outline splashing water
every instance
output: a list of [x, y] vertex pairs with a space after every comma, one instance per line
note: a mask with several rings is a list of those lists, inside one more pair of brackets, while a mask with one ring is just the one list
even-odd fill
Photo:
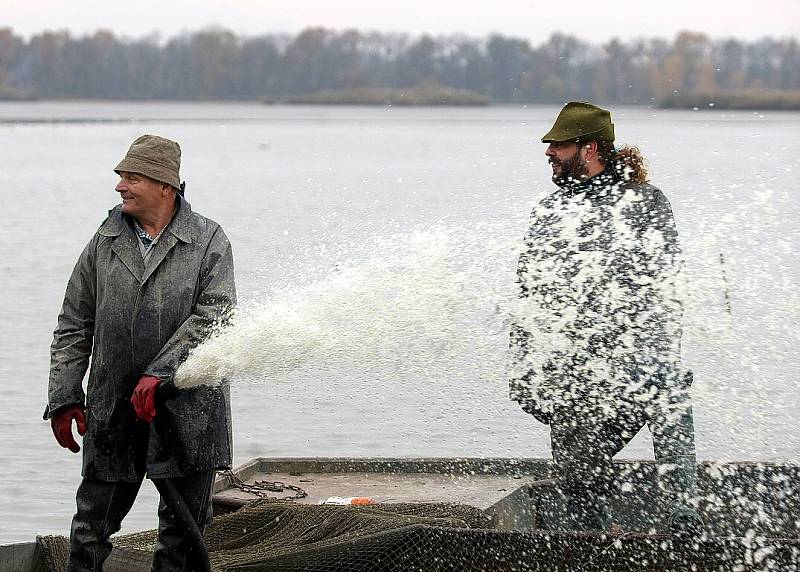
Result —
[[[503, 318], [498, 308], [500, 301], [510, 299], [515, 293], [513, 280], [506, 280], [516, 261], [518, 241], [507, 225], [483, 225], [473, 230], [437, 226], [375, 240], [365, 258], [348, 261], [311, 283], [278, 291], [265, 301], [253, 303], [238, 312], [231, 324], [196, 349], [176, 373], [176, 384], [182, 388], [215, 383], [221, 379], [251, 379], [278, 380], [301, 368], [312, 365], [319, 376], [334, 365], [346, 363], [352, 371], [380, 377], [382, 371], [396, 375], [421, 375], [430, 380], [464, 371], [463, 360], [469, 361], [471, 377], [494, 379], [504, 374], [503, 352], [496, 351], [507, 343]], [[487, 241], [485, 237], [510, 237], [506, 240]]]
[[796, 207], [787, 193], [761, 188], [720, 217], [701, 210], [694, 215], [699, 224], [693, 241], [683, 241], [687, 260], [686, 271], [684, 349], [691, 359], [697, 381], [693, 389], [694, 400], [704, 403], [708, 418], [713, 420], [706, 429], [716, 434], [703, 437], [715, 443], [715, 460], [741, 460], [743, 450], [750, 459], [777, 456], [796, 459], [799, 442], [795, 413], [799, 405], [796, 349], [800, 341], [800, 295], [797, 268], [794, 263], [798, 233], [792, 220]]
[[[403, 378], [435, 384], [438, 379], [506, 384], [509, 376], [508, 330], [512, 315], [525, 315], [535, 322], [537, 310], [518, 301], [514, 271], [523, 243], [524, 222], [519, 219], [479, 225], [472, 229], [442, 224], [374, 239], [335, 269], [306, 282], [283, 287], [265, 299], [246, 301], [229, 326], [198, 347], [180, 368], [175, 381], [181, 387], [216, 383], [221, 379], [272, 382], [324, 379], [327, 373], [360, 377], [377, 387]], [[680, 294], [684, 307], [683, 352], [695, 374], [694, 397], [700, 417], [699, 445], [706, 440], [735, 460], [743, 451], [760, 451], [768, 440], [776, 450], [791, 450], [798, 437], [784, 424], [784, 442], [775, 443], [776, 419], [793, 419], [791, 415], [770, 416], [768, 408], [792, 408], [796, 402], [791, 376], [793, 348], [798, 345], [798, 294], [796, 274], [787, 263], [791, 258], [791, 236], [786, 236], [781, 213], [791, 209], [786, 196], [764, 191], [753, 195], [753, 200], [721, 217], [698, 209], [689, 220], [679, 221], [685, 262]], [[736, 442], [726, 433], [739, 426]], [[714, 422], [703, 424], [703, 415]]]

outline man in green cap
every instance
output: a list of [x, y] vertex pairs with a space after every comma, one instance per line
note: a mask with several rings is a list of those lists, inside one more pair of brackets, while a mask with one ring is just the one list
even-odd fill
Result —
[[662, 488], [671, 499], [670, 529], [678, 533], [701, 531], [702, 524], [695, 509], [695, 458], [693, 421], [689, 391], [693, 375], [681, 367], [680, 344], [683, 311], [676, 288], [681, 261], [677, 233], [670, 205], [661, 191], [649, 183], [644, 160], [636, 147], [614, 148], [615, 134], [610, 112], [587, 102], [570, 102], [561, 110], [551, 130], [543, 138], [556, 189], [534, 208], [517, 271], [521, 306], [510, 337], [516, 370], [510, 382], [511, 397], [538, 420], [550, 425], [552, 451], [569, 514], [566, 529], [607, 530], [611, 523], [607, 504], [615, 489], [612, 459], [646, 423], [651, 429]]
[[[226, 385], [179, 390], [174, 385], [175, 371], [192, 349], [209, 335], [215, 325], [229, 316], [236, 301], [232, 248], [220, 225], [194, 212], [184, 197], [180, 176], [180, 147], [175, 141], [147, 134], [135, 139], [124, 159], [114, 169], [121, 176], [116, 188], [123, 203], [114, 207], [81, 254], [69, 280], [51, 349], [51, 364], [46, 419], [50, 419], [56, 440], [74, 453], [81, 450], [72, 433], [73, 420], [83, 438], [82, 480], [77, 493], [77, 511], [72, 521], [68, 571], [99, 571], [111, 550], [110, 536], [119, 530], [136, 497], [145, 475], [153, 480], [162, 496], [159, 508], [159, 530], [152, 569], [157, 570], [201, 569], [205, 551], [201, 534], [210, 515], [211, 488], [216, 470], [231, 466], [231, 442], [228, 391]], [[91, 368], [85, 393], [81, 384], [91, 358]]]

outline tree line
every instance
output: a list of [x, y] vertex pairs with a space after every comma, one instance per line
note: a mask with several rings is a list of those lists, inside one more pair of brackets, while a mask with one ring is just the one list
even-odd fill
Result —
[[475, 91], [499, 102], [562, 102], [573, 98], [613, 103], [646, 104], [657, 102], [674, 93], [694, 92], [705, 93], [763, 90], [800, 90], [800, 48], [795, 38], [767, 38], [750, 42], [733, 39], [711, 39], [702, 33], [682, 32], [671, 41], [662, 39], [613, 40], [598, 46], [558, 32], [540, 45], [496, 34], [485, 38], [349, 31], [309, 28], [295, 35], [277, 34], [243, 38], [225, 29], [207, 29], [163, 40], [153, 36], [129, 40], [106, 30], [79, 37], [64, 31], [46, 31], [25, 39], [4, 27], [0, 31], [0, 93], [30, 93], [43, 98], [182, 99], [272, 99], [327, 90], [377, 87], [402, 88], [430, 85]]

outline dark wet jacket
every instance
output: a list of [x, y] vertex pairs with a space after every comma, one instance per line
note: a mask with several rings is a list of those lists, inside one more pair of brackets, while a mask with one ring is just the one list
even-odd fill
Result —
[[558, 189], [535, 206], [517, 271], [522, 303], [511, 332], [511, 348], [517, 360], [510, 384], [511, 398], [520, 402], [523, 408], [546, 422], [554, 406], [594, 403], [606, 408], [609, 403], [647, 404], [660, 389], [680, 381], [679, 373], [682, 308], [676, 291], [680, 257], [677, 234], [670, 205], [661, 191], [652, 185], [615, 181], [608, 170], [580, 184]]
[[[180, 198], [178, 211], [157, 242], [145, 266], [130, 218], [115, 207], [81, 254], [70, 278], [51, 349], [51, 366], [46, 419], [63, 406], [86, 403], [88, 430], [83, 442], [83, 476], [108, 481], [137, 481], [146, 469], [149, 478], [173, 477], [231, 465], [230, 410], [227, 385], [178, 391], [174, 397], [158, 400], [156, 418], [149, 426], [137, 420], [129, 398], [142, 375], [158, 376], [166, 387], [173, 386], [176, 369], [194, 347], [208, 336], [215, 324], [228, 316], [236, 301], [232, 249], [220, 225], [192, 211], [189, 203]], [[86, 395], [81, 383], [92, 355]]]

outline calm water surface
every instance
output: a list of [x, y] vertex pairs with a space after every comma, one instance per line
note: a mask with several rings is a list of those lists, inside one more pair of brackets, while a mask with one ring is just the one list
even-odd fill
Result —
[[[336, 260], [377, 239], [442, 226], [479, 234], [487, 224], [496, 230], [484, 240], [514, 244], [522, 237], [533, 198], [551, 188], [541, 137], [558, 110], [551, 107], [507, 107], [468, 109], [329, 108], [218, 104], [36, 102], [0, 104], [0, 172], [4, 217], [0, 248], [0, 375], [3, 379], [0, 418], [4, 445], [0, 467], [0, 543], [32, 540], [36, 534], [67, 533], [80, 471], [80, 458], [58, 447], [41, 415], [45, 404], [50, 342], [69, 272], [85, 243], [117, 200], [113, 167], [136, 136], [153, 132], [178, 140], [183, 148], [182, 172], [193, 209], [222, 223], [234, 246], [241, 301], [246, 307], [280, 288], [292, 288], [329, 273]], [[800, 461], [797, 265], [800, 201], [798, 194], [800, 113], [686, 112], [625, 108], [614, 110], [619, 141], [638, 144], [650, 161], [654, 182], [670, 197], [687, 256], [687, 269], [695, 285], [687, 312], [686, 359], [695, 371], [697, 443], [699, 458]], [[307, 364], [280, 380], [239, 379], [232, 386], [237, 465], [255, 456], [373, 455], [504, 456], [549, 456], [548, 431], [508, 401], [505, 384], [464, 377], [374, 374], [380, 385], [345, 360], [335, 364]], [[131, 531], [155, 526], [156, 495], [147, 481], [124, 530]], [[487, 269], [487, 280], [512, 283], [516, 250], [503, 248]], [[622, 454], [631, 457], [651, 457], [646, 430]], [[490, 342], [502, 353], [506, 332], [494, 331]], [[461, 348], [468, 364], [470, 347]]]

